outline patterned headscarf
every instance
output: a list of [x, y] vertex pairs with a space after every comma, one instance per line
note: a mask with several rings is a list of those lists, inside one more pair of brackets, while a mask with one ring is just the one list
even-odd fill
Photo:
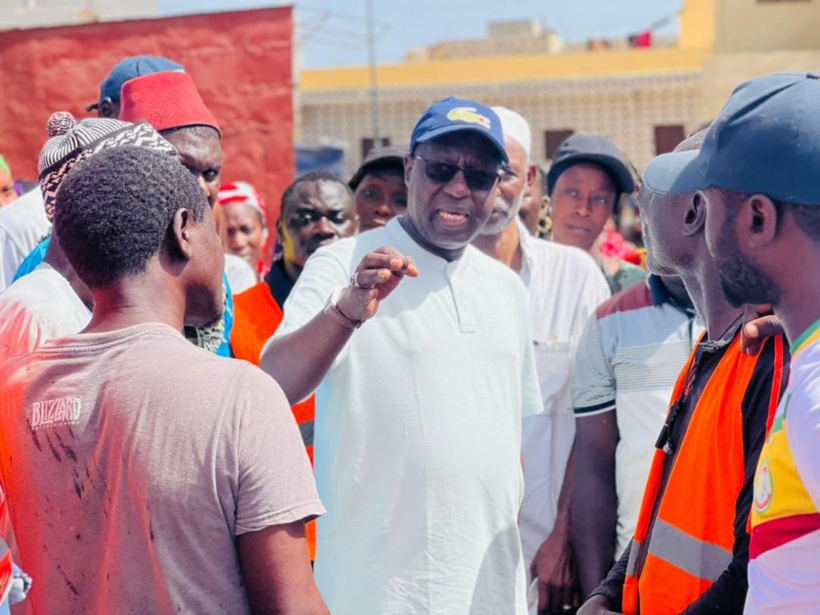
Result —
[[48, 219], [53, 221], [56, 194], [64, 177], [77, 164], [88, 157], [104, 149], [126, 145], [144, 147], [170, 154], [176, 154], [175, 148], [162, 137], [156, 130], [146, 123], [135, 124], [107, 118], [90, 118], [77, 121], [69, 112], [57, 112], [50, 117], [47, 124], [47, 132], [50, 137], [42, 149], [38, 165], [40, 184], [44, 199], [45, 208]]
[[225, 205], [233, 203], [241, 203], [250, 207], [259, 215], [263, 225], [266, 225], [266, 215], [264, 201], [253, 185], [248, 182], [242, 181], [222, 185], [219, 190], [217, 198], [217, 202], [221, 205]]

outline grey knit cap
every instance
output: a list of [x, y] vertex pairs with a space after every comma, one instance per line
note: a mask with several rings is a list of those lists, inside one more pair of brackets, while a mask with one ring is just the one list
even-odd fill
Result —
[[175, 148], [147, 123], [134, 124], [108, 118], [90, 118], [77, 121], [69, 112], [55, 112], [48, 120], [46, 129], [50, 138], [42, 148], [38, 164], [40, 184], [44, 199], [45, 208], [48, 219], [53, 221], [56, 194], [64, 177], [78, 163], [101, 150], [124, 145], [144, 147], [170, 154], [176, 154]]

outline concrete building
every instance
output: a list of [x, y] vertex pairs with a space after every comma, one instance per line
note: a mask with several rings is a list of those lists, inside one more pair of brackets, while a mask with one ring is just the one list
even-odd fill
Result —
[[[536, 160], [547, 163], [560, 142], [572, 132], [589, 132], [610, 135], [640, 169], [655, 155], [669, 150], [685, 136], [711, 121], [735, 86], [753, 76], [773, 71], [820, 69], [820, 39], [815, 32], [820, 20], [820, 0], [685, 0], [678, 17], [680, 26], [678, 40], [654, 40], [650, 48], [632, 48], [622, 42], [577, 44], [565, 44], [555, 35], [536, 25], [530, 28], [518, 22], [491, 27], [488, 43], [458, 41], [439, 44], [423, 52], [411, 52], [402, 64], [378, 66], [381, 135], [395, 144], [407, 144], [414, 121], [431, 102], [449, 95], [469, 96], [491, 105], [503, 105], [518, 110], [530, 121], [533, 132], [533, 154]], [[346, 169], [352, 173], [374, 138], [368, 67], [304, 70], [299, 77], [300, 124], [296, 137], [306, 144], [329, 138], [347, 143]]]
[[159, 15], [158, 0], [0, 0], [0, 31], [21, 28], [47, 27], [139, 18], [151, 18]]

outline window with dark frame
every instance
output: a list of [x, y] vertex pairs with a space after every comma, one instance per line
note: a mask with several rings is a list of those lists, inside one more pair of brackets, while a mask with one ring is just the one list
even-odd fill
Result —
[[560, 146], [564, 141], [575, 133], [575, 131], [571, 129], [561, 129], [557, 130], [547, 130], [544, 132], [545, 144], [545, 150], [546, 158], [550, 160], [554, 159], [556, 153]]
[[677, 145], [685, 139], [686, 135], [683, 125], [661, 125], [654, 127], [655, 147], [655, 154], [657, 155], [672, 152]]
[[363, 160], [375, 146], [386, 147], [390, 146], [391, 142], [390, 137], [382, 137], [378, 145], [377, 145], [375, 140], [372, 138], [363, 138], [361, 141], [361, 156]]

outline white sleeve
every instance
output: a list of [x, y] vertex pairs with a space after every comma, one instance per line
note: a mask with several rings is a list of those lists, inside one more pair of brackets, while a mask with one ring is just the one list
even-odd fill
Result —
[[309, 258], [304, 268], [284, 305], [284, 318], [274, 337], [277, 338], [297, 330], [322, 311], [328, 299], [335, 289], [342, 288], [348, 284], [350, 275], [348, 268], [336, 255], [325, 250], [319, 250]]
[[543, 413], [544, 407], [535, 360], [531, 319], [529, 294], [521, 282], [517, 280], [521, 288], [521, 294], [522, 312], [520, 316], [523, 352], [522, 371], [522, 417], [534, 416]]
[[786, 407], [787, 433], [793, 456], [802, 481], [815, 505], [820, 509], [820, 438], [820, 364], [810, 374], [808, 379], [801, 373], [801, 380], [788, 403], [790, 407]]

